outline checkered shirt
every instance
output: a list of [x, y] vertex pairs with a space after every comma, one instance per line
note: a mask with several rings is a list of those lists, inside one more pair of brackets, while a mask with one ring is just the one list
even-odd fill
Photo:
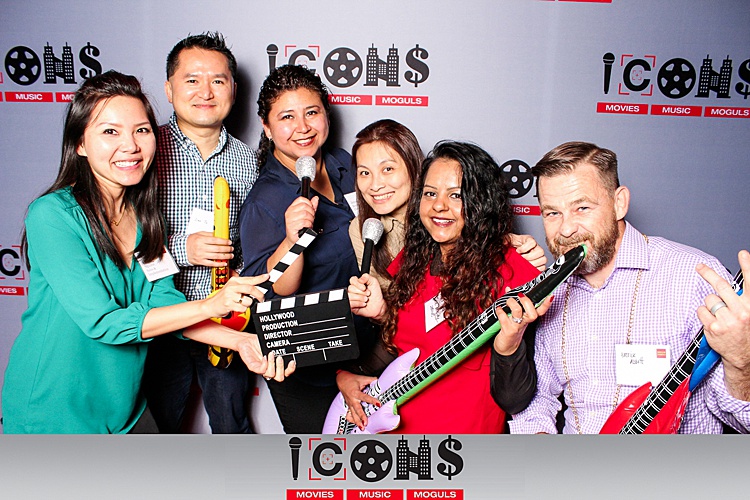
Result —
[[196, 208], [213, 211], [213, 184], [215, 176], [221, 176], [227, 179], [230, 189], [230, 238], [233, 242], [235, 257], [231, 263], [233, 268], [241, 270], [242, 260], [238, 221], [239, 212], [243, 202], [258, 176], [257, 154], [246, 145], [233, 137], [222, 127], [217, 147], [204, 162], [197, 146], [178, 127], [176, 117], [173, 113], [170, 122], [160, 127], [156, 159], [159, 181], [159, 205], [166, 219], [168, 228], [168, 247], [181, 271], [175, 278], [175, 285], [190, 300], [203, 299], [211, 290], [211, 268], [189, 264], [186, 251], [187, 229], [192, 209]]
[[[648, 242], [628, 223], [617, 255], [614, 270], [600, 289], [592, 288], [581, 276], [573, 275], [556, 293], [556, 300], [541, 321], [536, 336], [535, 359], [538, 376], [537, 393], [527, 409], [515, 416], [509, 427], [513, 433], [556, 432], [555, 417], [560, 408], [557, 398], [564, 391], [567, 406], [564, 433], [577, 433], [572, 405], [577, 409], [582, 434], [598, 433], [613, 410], [613, 403], [617, 388], [615, 373], [615, 344], [625, 344], [634, 289], [639, 269], [644, 269], [636, 301], [631, 340], [633, 344], [670, 345], [671, 364], [675, 363], [702, 326], [695, 312], [712, 289], [694, 270], [699, 261], [711, 267], [726, 279], [732, 279], [717, 259], [698, 250], [658, 237], [649, 237]], [[723, 380], [723, 369], [720, 363], [690, 397], [679, 433], [722, 433], [721, 419], [740, 430], [746, 430], [750, 424], [750, 404], [732, 398], [726, 390]], [[562, 319], [567, 286], [570, 290], [566, 329], [566, 359], [572, 392], [571, 399], [562, 362]], [[619, 394], [619, 402], [638, 387], [622, 385]]]

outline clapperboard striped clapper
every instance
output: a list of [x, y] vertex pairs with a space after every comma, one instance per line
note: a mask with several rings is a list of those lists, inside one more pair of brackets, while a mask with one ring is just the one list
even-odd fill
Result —
[[257, 286], [264, 294], [268, 292], [274, 284], [286, 270], [312, 242], [317, 236], [316, 232], [309, 228], [301, 229], [298, 241], [293, 246], [274, 267], [269, 274], [269, 279]]
[[265, 356], [271, 351], [284, 357], [286, 362], [296, 360], [298, 367], [317, 365], [353, 359], [359, 357], [359, 348], [346, 288], [332, 290], [266, 301], [255, 305], [252, 314], [255, 330], [258, 335], [262, 351]]

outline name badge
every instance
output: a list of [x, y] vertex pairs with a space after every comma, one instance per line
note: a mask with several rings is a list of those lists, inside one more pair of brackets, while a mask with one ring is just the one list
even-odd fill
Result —
[[347, 203], [353, 212], [355, 217], [355, 219], [358, 215], [358, 207], [359, 209], [357, 202], [356, 193], [355, 192], [351, 192], [351, 193], [344, 194], [344, 197]]
[[444, 303], [442, 298], [438, 293], [438, 295], [424, 304], [425, 310], [425, 324], [426, 332], [428, 332], [439, 324], [445, 320], [444, 313]]
[[657, 385], [664, 377], [670, 369], [670, 345], [652, 345], [618, 344], [615, 346], [616, 366], [616, 376], [617, 384], [639, 386], [649, 382], [653, 385]]
[[153, 261], [146, 263], [142, 259], [138, 259], [138, 263], [143, 271], [145, 276], [149, 282], [153, 282], [159, 279], [178, 273], [179, 269], [170, 253], [165, 247], [162, 257]]
[[214, 216], [213, 212], [197, 208], [193, 208], [190, 217], [186, 232], [189, 235], [198, 232], [214, 232]]

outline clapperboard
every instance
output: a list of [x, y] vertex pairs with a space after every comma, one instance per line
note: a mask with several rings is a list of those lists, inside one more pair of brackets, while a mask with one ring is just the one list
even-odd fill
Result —
[[355, 359], [359, 356], [359, 348], [346, 288], [327, 291], [272, 300], [255, 304], [251, 315], [263, 354], [266, 355], [272, 351], [284, 357], [286, 362], [296, 360], [298, 367], [309, 366]]

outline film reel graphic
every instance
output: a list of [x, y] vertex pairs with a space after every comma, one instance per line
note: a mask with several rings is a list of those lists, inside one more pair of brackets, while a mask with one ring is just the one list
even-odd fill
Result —
[[696, 73], [694, 68], [686, 59], [679, 58], [669, 60], [660, 70], [658, 74], [658, 86], [661, 91], [666, 97], [674, 99], [680, 98], [686, 96], [692, 89], [696, 81]]
[[7, 53], [4, 64], [7, 73], [11, 80], [20, 85], [31, 85], [39, 78], [41, 69], [41, 61], [34, 51], [27, 47], [23, 46], [18, 46], [13, 48]]
[[380, 442], [375, 440], [367, 440], [358, 444], [352, 451], [350, 457], [350, 464], [357, 477], [362, 480], [368, 482], [375, 482], [384, 479], [391, 469], [393, 465], [393, 456], [389, 449]]
[[337, 87], [346, 88], [355, 84], [361, 76], [363, 67], [362, 61], [359, 55], [350, 49], [345, 47], [340, 47], [330, 52], [324, 61], [324, 69], [327, 79]]
[[514, 159], [505, 162], [501, 166], [502, 175], [508, 187], [510, 197], [515, 199], [525, 196], [531, 189], [533, 185], [533, 176], [531, 172], [531, 168], [523, 160]]

